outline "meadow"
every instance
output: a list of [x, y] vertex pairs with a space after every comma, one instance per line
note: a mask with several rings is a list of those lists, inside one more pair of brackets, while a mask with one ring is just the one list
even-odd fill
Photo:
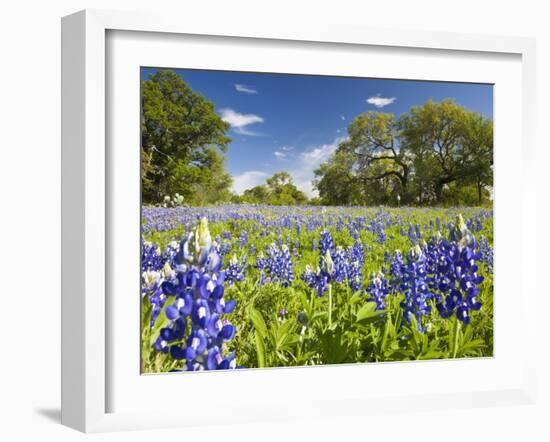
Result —
[[493, 356], [493, 215], [491, 210], [480, 208], [401, 208], [262, 206], [224, 205], [204, 208], [146, 206], [142, 208], [142, 373], [375, 362], [474, 357]]

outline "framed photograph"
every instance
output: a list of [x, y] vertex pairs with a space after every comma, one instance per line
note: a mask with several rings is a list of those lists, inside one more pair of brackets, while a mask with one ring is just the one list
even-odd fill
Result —
[[62, 153], [62, 423], [85, 432], [313, 417], [323, 415], [364, 415], [372, 412], [531, 403], [535, 392], [534, 342], [535, 322], [528, 309], [536, 300], [535, 281], [529, 277], [529, 256], [534, 253], [534, 144], [532, 138], [535, 88], [534, 42], [530, 39], [330, 27], [216, 23], [198, 18], [184, 25], [168, 17], [101, 11], [85, 11], [63, 18]]

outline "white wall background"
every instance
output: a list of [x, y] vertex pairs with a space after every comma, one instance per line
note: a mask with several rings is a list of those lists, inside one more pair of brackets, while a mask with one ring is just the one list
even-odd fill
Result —
[[[169, 11], [180, 15], [182, 22], [193, 19], [193, 14], [207, 14], [243, 20], [314, 21], [323, 27], [333, 23], [395, 28], [532, 36], [537, 38], [538, 65], [539, 187], [539, 220], [549, 214], [543, 203], [548, 200], [545, 164], [550, 160], [544, 131], [550, 118], [546, 102], [549, 98], [550, 60], [550, 31], [545, 2], [532, 0], [512, 1], [463, 0], [451, 2], [424, 0], [360, 1], [342, 0], [327, 2], [216, 0], [185, 2], [129, 0], [58, 0], [54, 1], [12, 0], [3, 2], [0, 11], [0, 326], [0, 438], [7, 441], [44, 439], [51, 440], [82, 440], [85, 436], [59, 425], [60, 389], [60, 100], [60, 17], [83, 8]], [[533, 277], [539, 273], [539, 306], [533, 306], [539, 317], [540, 355], [539, 402], [534, 406], [463, 410], [447, 412], [382, 415], [367, 417], [360, 423], [337, 419], [330, 421], [292, 422], [204, 428], [184, 431], [171, 430], [95, 435], [94, 440], [120, 440], [147, 441], [163, 438], [214, 440], [346, 440], [446, 440], [550, 440], [550, 430], [546, 423], [550, 414], [550, 384], [547, 379], [550, 369], [548, 319], [548, 292], [543, 285], [543, 272], [547, 273], [548, 227], [539, 221], [539, 254], [533, 260]]]

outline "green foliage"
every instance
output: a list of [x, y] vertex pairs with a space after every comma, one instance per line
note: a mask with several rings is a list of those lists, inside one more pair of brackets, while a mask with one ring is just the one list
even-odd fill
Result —
[[314, 183], [324, 204], [331, 205], [397, 205], [402, 204], [431, 205], [482, 204], [489, 200], [493, 179], [493, 122], [480, 114], [469, 111], [449, 100], [436, 103], [430, 100], [422, 106], [415, 107], [397, 119], [392, 115], [379, 112], [367, 112], [356, 117], [348, 128], [348, 137], [343, 141], [330, 159], [316, 170]]
[[452, 183], [464, 184], [473, 183], [479, 186], [478, 203], [482, 203], [483, 189], [492, 185], [493, 143], [493, 122], [484, 118], [480, 114], [468, 111], [451, 100], [447, 100], [437, 103], [430, 100], [422, 106], [414, 107], [400, 119], [400, 136], [403, 144], [415, 161], [415, 169], [423, 184], [425, 194], [420, 197], [429, 201], [442, 201], [445, 189]]
[[290, 174], [286, 172], [278, 172], [266, 180], [266, 184], [257, 186], [246, 190], [242, 196], [238, 197], [233, 197], [232, 201], [236, 203], [267, 204], [279, 206], [284, 205], [302, 205], [308, 202], [307, 196], [296, 187]]
[[330, 205], [346, 205], [355, 204], [362, 200], [363, 198], [355, 176], [352, 172], [353, 162], [353, 156], [345, 151], [337, 151], [331, 161], [323, 163], [315, 172], [315, 177], [314, 184], [322, 197], [320, 200], [323, 204]]
[[192, 90], [179, 75], [169, 70], [160, 70], [142, 82], [141, 107], [141, 120], [142, 198], [145, 203], [157, 204], [163, 200], [164, 196], [178, 193], [184, 197], [187, 204], [205, 204], [221, 201], [229, 201], [231, 178], [225, 170], [223, 153], [231, 140], [226, 136], [229, 126], [216, 114], [214, 104]]

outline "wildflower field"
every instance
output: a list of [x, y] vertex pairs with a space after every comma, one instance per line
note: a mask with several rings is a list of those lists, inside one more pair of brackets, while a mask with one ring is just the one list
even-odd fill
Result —
[[142, 284], [141, 288], [142, 340], [142, 373], [244, 368], [295, 366], [493, 356], [493, 215], [491, 210], [480, 208], [393, 208], [223, 205], [204, 208], [173, 207], [142, 207]]

